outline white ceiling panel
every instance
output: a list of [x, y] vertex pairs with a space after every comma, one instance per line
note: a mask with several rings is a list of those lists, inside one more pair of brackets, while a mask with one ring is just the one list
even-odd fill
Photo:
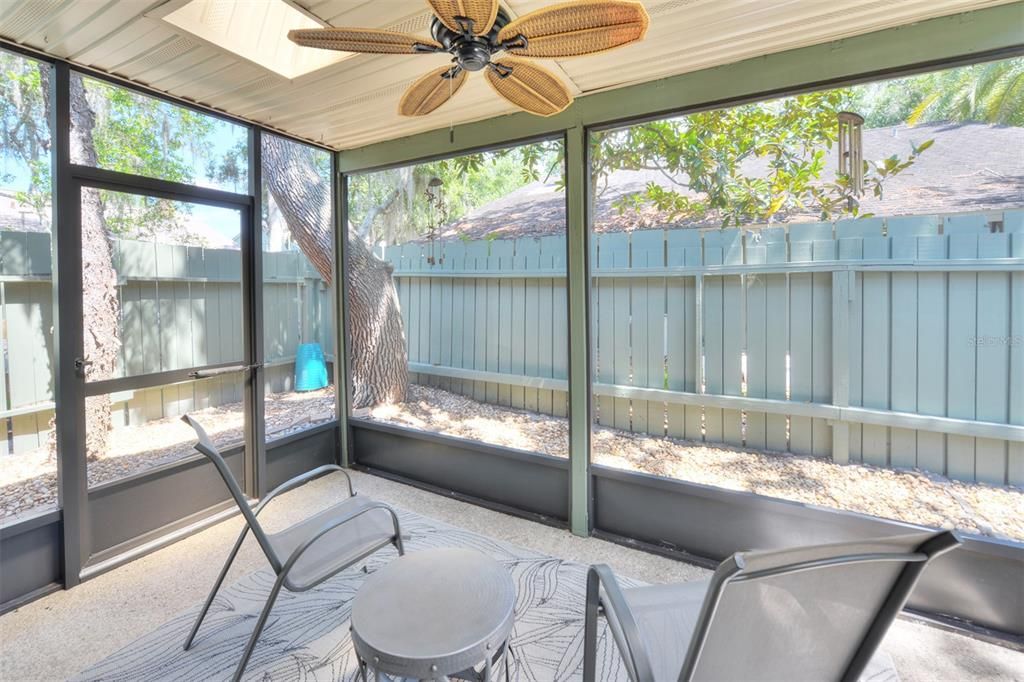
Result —
[[[360, 55], [290, 80], [233, 54], [222, 47], [193, 37], [160, 18], [182, 4], [182, 0], [1, 0], [0, 5], [0, 37], [153, 87], [159, 90], [342, 149], [508, 113], [516, 110], [495, 95], [480, 74], [473, 74], [454, 102], [427, 116], [409, 120], [396, 114], [402, 92], [423, 73], [446, 62], [445, 55]], [[598, 55], [544, 63], [560, 75], [576, 96], [734, 62], [747, 58], [839, 39], [935, 17], [1002, 4], [1007, 0], [672, 0], [644, 0], [652, 21], [644, 42]], [[429, 35], [430, 14], [421, 0], [291, 0], [296, 6], [329, 25], [370, 27]], [[502, 0], [513, 18], [551, 4], [556, 0]], [[265, 0], [238, 0], [251, 12]]]

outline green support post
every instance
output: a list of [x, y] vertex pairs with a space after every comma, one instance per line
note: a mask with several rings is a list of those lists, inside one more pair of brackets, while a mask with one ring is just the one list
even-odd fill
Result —
[[587, 186], [587, 130], [580, 125], [567, 129], [565, 142], [566, 172], [567, 252], [568, 269], [567, 290], [569, 305], [569, 347], [570, 497], [570, 529], [575, 535], [588, 536], [591, 528], [590, 453], [590, 431], [589, 296], [589, 270], [587, 241]]

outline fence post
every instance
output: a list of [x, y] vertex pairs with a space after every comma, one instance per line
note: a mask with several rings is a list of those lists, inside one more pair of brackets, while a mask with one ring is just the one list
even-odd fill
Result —
[[[695, 331], [694, 335], [695, 343], [695, 365], [696, 375], [695, 392], [704, 395], [706, 391], [706, 370], [704, 362], [705, 353], [703, 304], [704, 300], [704, 285], [703, 274], [696, 274], [695, 279]], [[701, 409], [705, 409], [702, 404]]]
[[[854, 285], [855, 272], [848, 270], [840, 270], [832, 272], [832, 404], [839, 407], [849, 406], [850, 381], [849, 344], [851, 308], [854, 301], [856, 289]], [[849, 463], [849, 425], [845, 422], [837, 421], [832, 424], [832, 458], [835, 463]]]

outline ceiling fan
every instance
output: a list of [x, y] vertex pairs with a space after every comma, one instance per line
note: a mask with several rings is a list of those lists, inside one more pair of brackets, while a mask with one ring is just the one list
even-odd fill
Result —
[[572, 95], [561, 81], [548, 70], [523, 58], [561, 58], [593, 54], [642, 40], [650, 20], [642, 4], [632, 0], [583, 0], [552, 5], [511, 20], [496, 0], [426, 0], [435, 17], [431, 21], [432, 40], [413, 34], [362, 28], [326, 28], [291, 30], [287, 36], [294, 42], [306, 47], [375, 54], [451, 54], [451, 64], [431, 71], [410, 86], [399, 101], [399, 114], [406, 116], [422, 116], [432, 112], [452, 98], [465, 82], [468, 72], [485, 70], [487, 80], [497, 93], [516, 106], [533, 114], [549, 116], [564, 110], [572, 101]]

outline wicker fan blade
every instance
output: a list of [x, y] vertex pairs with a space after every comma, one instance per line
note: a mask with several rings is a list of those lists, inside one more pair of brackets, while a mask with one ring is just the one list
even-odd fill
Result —
[[494, 63], [495, 67], [487, 70], [486, 77], [497, 93], [516, 106], [531, 113], [543, 116], [554, 115], [564, 110], [572, 101], [573, 97], [560, 80], [546, 69], [524, 60], [506, 58]]
[[588, 0], [581, 2], [571, 2], [550, 6], [527, 14], [507, 24], [498, 34], [498, 41], [513, 41], [520, 35], [526, 38], [526, 47], [509, 46], [508, 50], [510, 54], [540, 58], [560, 58], [585, 55], [612, 49], [642, 39], [646, 32], [649, 20], [646, 10], [640, 2], [625, 0]]
[[445, 26], [452, 30], [461, 33], [463, 29], [456, 17], [464, 17], [472, 21], [472, 32], [477, 35], [485, 35], [491, 30], [497, 15], [499, 5], [497, 0], [427, 0], [428, 5]]
[[449, 66], [444, 66], [429, 73], [418, 80], [406, 90], [399, 103], [399, 113], [404, 116], [422, 116], [432, 112], [452, 98], [457, 91], [462, 87], [466, 79], [466, 71], [459, 70], [451, 79], [444, 76], [453, 69]]
[[288, 38], [300, 46], [360, 53], [389, 54], [412, 54], [422, 52], [428, 52], [433, 49], [442, 49], [440, 45], [433, 40], [410, 34], [380, 30], [356, 28], [321, 28], [317, 29], [302, 29], [289, 31]]

